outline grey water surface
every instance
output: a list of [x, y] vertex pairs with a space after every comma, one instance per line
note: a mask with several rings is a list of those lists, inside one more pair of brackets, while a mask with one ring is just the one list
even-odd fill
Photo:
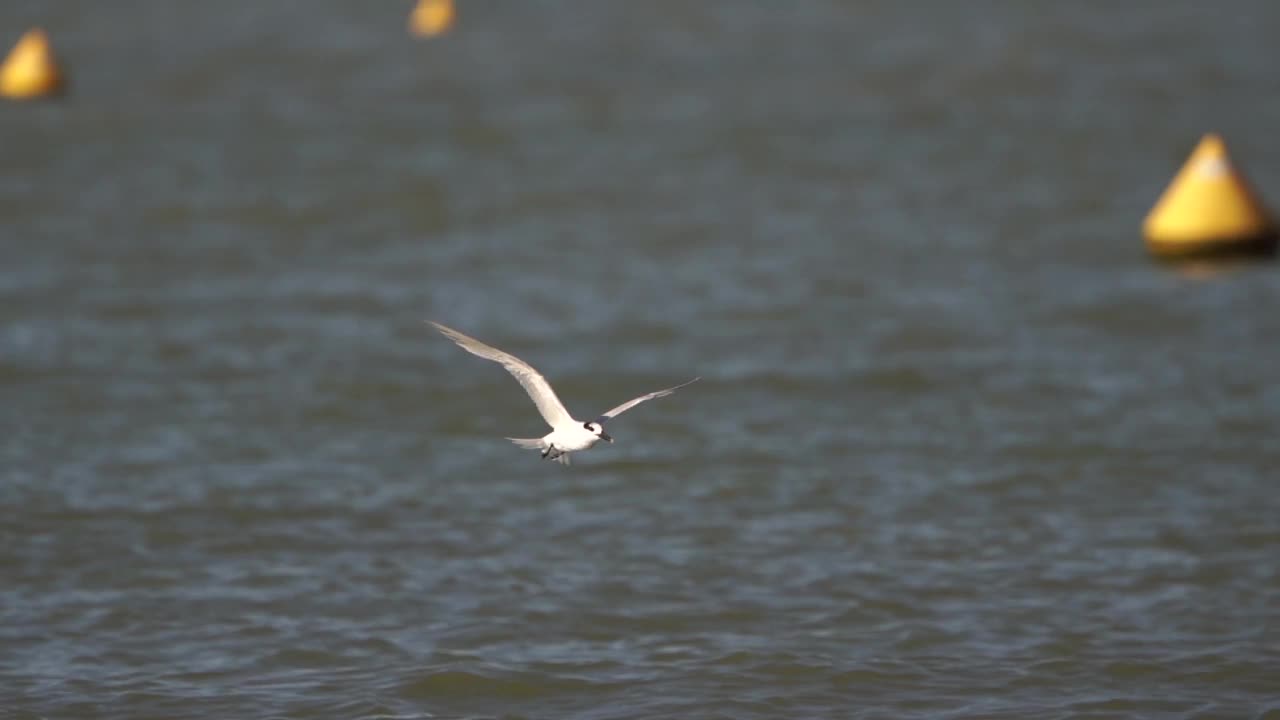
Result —
[[[1280, 718], [1280, 281], [1272, 263], [1165, 267], [1144, 257], [1139, 222], [1204, 131], [1220, 131], [1261, 195], [1280, 206], [1280, 4], [1268, 2], [465, 2], [450, 36], [422, 42], [404, 32], [409, 2], [6, 2], [0, 6], [0, 41], [8, 47], [28, 25], [46, 25], [73, 81], [61, 102], [0, 104], [0, 718]], [[631, 411], [609, 427], [618, 441], [556, 466], [501, 439], [545, 432], [532, 405], [502, 368], [462, 352], [423, 323], [430, 318], [455, 326], [537, 364], [580, 416], [701, 374], [702, 382]]]

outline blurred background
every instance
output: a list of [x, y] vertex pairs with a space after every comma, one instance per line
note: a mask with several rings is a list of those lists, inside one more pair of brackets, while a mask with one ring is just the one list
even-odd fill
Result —
[[[1278, 276], [1271, 263], [1161, 266], [1145, 258], [1139, 224], [1203, 132], [1218, 131], [1270, 206], [1280, 203], [1280, 5], [1262, 0], [1219, 3], [835, 2], [460, 0], [453, 29], [430, 39], [408, 33], [410, 2], [6, 2], [0, 5], [0, 47], [43, 25], [71, 83], [63, 99], [0, 105], [0, 717], [640, 718], [645, 717], [1280, 717], [1280, 496]], [[633, 411], [609, 427], [616, 440], [561, 468], [501, 439], [546, 432], [532, 405], [508, 374], [429, 331], [434, 318], [528, 359], [551, 379], [573, 413], [589, 416], [634, 395], [701, 375], [703, 382]]]

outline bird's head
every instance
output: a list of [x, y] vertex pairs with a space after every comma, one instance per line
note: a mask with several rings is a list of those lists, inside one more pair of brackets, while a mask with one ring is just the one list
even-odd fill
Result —
[[598, 437], [610, 443], [615, 442], [611, 436], [604, 432], [602, 425], [593, 421], [584, 423], [584, 428]]

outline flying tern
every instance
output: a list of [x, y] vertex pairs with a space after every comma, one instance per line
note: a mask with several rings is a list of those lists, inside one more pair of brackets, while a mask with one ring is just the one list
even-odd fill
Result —
[[603, 430], [603, 424], [635, 406], [652, 399], [666, 396], [700, 379], [696, 378], [676, 386], [642, 395], [621, 404], [586, 422], [574, 419], [557, 396], [548, 381], [533, 367], [516, 357], [439, 323], [428, 321], [431, 325], [466, 351], [478, 356], [501, 364], [521, 385], [530, 396], [541, 415], [553, 431], [540, 438], [507, 438], [520, 447], [528, 449], [540, 449], [542, 457], [568, 465], [570, 453], [589, 449], [602, 439], [610, 443], [615, 440]]

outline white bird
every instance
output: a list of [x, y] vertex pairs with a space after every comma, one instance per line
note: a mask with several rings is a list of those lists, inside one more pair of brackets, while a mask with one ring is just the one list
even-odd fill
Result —
[[506, 438], [521, 447], [528, 449], [542, 449], [542, 458], [556, 460], [568, 466], [570, 453], [589, 449], [602, 439], [610, 443], [615, 441], [603, 430], [603, 423], [648, 400], [665, 396], [700, 379], [696, 378], [680, 385], [639, 396], [607, 411], [592, 421], [585, 422], [574, 419], [569, 413], [545, 378], [533, 367], [516, 357], [439, 323], [428, 321], [431, 325], [466, 351], [478, 356], [501, 364], [522, 386], [532, 399], [541, 415], [553, 430], [542, 438]]

